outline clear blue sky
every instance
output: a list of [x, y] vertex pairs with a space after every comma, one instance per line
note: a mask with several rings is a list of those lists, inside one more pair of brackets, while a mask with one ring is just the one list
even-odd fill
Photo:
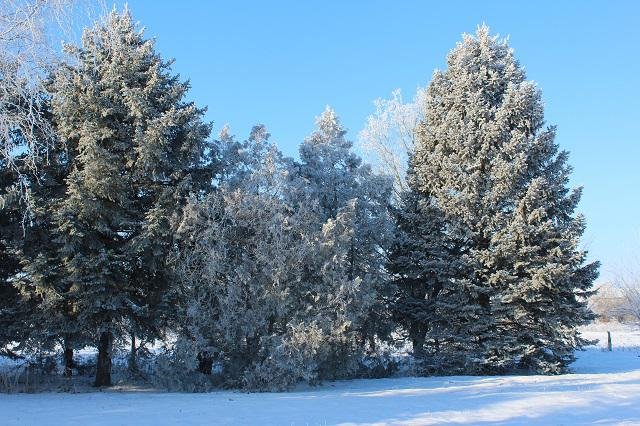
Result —
[[135, 18], [147, 29], [146, 35], [157, 38], [157, 46], [164, 56], [177, 59], [173, 68], [192, 83], [191, 97], [200, 105], [209, 107], [208, 119], [214, 121], [216, 130], [228, 122], [236, 135], [243, 138], [254, 123], [265, 123], [284, 153], [295, 156], [298, 145], [313, 128], [314, 118], [328, 104], [335, 108], [354, 139], [373, 109], [372, 100], [387, 96], [397, 87], [409, 98], [417, 86], [427, 84], [434, 69], [444, 67], [446, 54], [465, 32], [474, 32], [477, 25], [486, 22], [494, 32], [508, 37], [530, 78], [542, 87], [548, 124], [558, 124], [558, 144], [571, 152], [571, 163], [574, 167], [573, 184], [586, 187], [580, 209], [587, 217], [588, 227], [582, 242], [594, 259], [602, 260], [601, 279], [608, 279], [635, 254], [640, 257], [640, 61], [640, 1], [548, 1], [542, 2], [488, 1], [429, 2], [423, 1], [173, 1], [129, 0], [129, 6]]

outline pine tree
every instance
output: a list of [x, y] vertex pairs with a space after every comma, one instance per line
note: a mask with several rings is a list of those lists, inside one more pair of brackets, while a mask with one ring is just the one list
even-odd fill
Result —
[[66, 195], [55, 212], [66, 285], [72, 289], [78, 321], [97, 339], [98, 359], [95, 385], [110, 385], [111, 351], [115, 337], [127, 335], [157, 336], [167, 311], [164, 295], [169, 284], [167, 257], [173, 248], [173, 237], [188, 195], [206, 192], [211, 185], [212, 171], [205, 142], [211, 127], [202, 122], [203, 110], [183, 100], [189, 86], [170, 74], [170, 65], [155, 52], [153, 41], [144, 39], [142, 32], [136, 29], [129, 12], [112, 12], [103, 23], [85, 31], [81, 47], [68, 49], [77, 64], [59, 70], [52, 88], [55, 125], [60, 138], [77, 147], [67, 185]]
[[[361, 305], [350, 305], [349, 321], [362, 347], [367, 340], [370, 350], [375, 350], [375, 337], [386, 337], [392, 328], [386, 305], [391, 293], [385, 267], [387, 249], [392, 236], [391, 216], [389, 210], [393, 184], [389, 177], [374, 174], [370, 166], [352, 151], [353, 143], [345, 138], [346, 132], [335, 112], [328, 106], [316, 121], [317, 129], [304, 142], [299, 149], [301, 162], [294, 166], [293, 175], [303, 187], [292, 191], [298, 203], [316, 203], [316, 233], [325, 248], [320, 250], [326, 256], [315, 259], [325, 263], [309, 268], [308, 272], [316, 277], [309, 277], [308, 281], [317, 281], [319, 288], [315, 291], [330, 294], [343, 288], [353, 286], [356, 281]], [[330, 288], [322, 289], [327, 280], [326, 270], [336, 273]], [[332, 246], [333, 251], [325, 249]]]
[[[561, 151], [543, 166], [543, 173], [533, 179], [526, 191], [519, 200], [508, 225], [496, 238], [496, 257], [500, 265], [509, 264], [513, 269], [496, 271], [505, 287], [501, 295], [501, 303], [505, 305], [508, 315], [503, 334], [502, 350], [505, 357], [519, 361], [516, 367], [536, 372], [559, 374], [565, 372], [568, 365], [575, 360], [574, 349], [579, 348], [590, 342], [580, 336], [577, 327], [596, 318], [586, 304], [587, 297], [593, 294], [592, 285], [598, 275], [598, 262], [585, 264], [586, 252], [579, 249], [580, 237], [585, 230], [584, 217], [573, 215], [580, 197], [580, 190], [567, 191], [570, 168], [566, 165], [567, 154]], [[557, 152], [555, 144], [550, 147], [549, 152]]]
[[[29, 215], [31, 186], [37, 179], [33, 172], [44, 162], [42, 157], [51, 141], [49, 104], [41, 83], [29, 85], [24, 75], [20, 75], [20, 62], [11, 60], [10, 55], [0, 55], [0, 90], [2, 94], [0, 101], [0, 271], [0, 347], [4, 347], [8, 344], [22, 343], [24, 337], [29, 331], [29, 323], [26, 319], [35, 302], [33, 299], [27, 300], [20, 295], [17, 279], [20, 275], [21, 249], [29, 246], [25, 242], [25, 237], [30, 230]], [[10, 36], [12, 32], [25, 30], [19, 25], [15, 28], [9, 28], [9, 32], [4, 36]], [[3, 53], [9, 53], [4, 50], [9, 46], [2, 46]]]
[[15, 170], [3, 166], [0, 170], [0, 348], [4, 348], [8, 345], [20, 340], [23, 328], [19, 323], [19, 319], [22, 315], [20, 294], [18, 288], [14, 285], [15, 277], [20, 269], [20, 259], [15, 248], [20, 245], [23, 237], [23, 223], [24, 209], [20, 207], [20, 191], [18, 183], [19, 175]]
[[346, 132], [335, 112], [329, 106], [316, 120], [317, 129], [309, 136], [305, 140], [299, 149], [300, 158], [299, 175], [305, 180], [307, 195], [318, 200], [320, 220], [323, 222], [337, 216], [338, 210], [346, 205], [348, 201], [356, 197], [362, 175], [366, 173], [361, 159], [352, 151], [353, 143], [345, 138]]
[[417, 189], [415, 175], [410, 164], [407, 175], [407, 190], [402, 192], [399, 204], [395, 208], [396, 233], [389, 257], [388, 268], [393, 280], [397, 292], [393, 309], [394, 316], [407, 332], [413, 347], [414, 357], [423, 360], [428, 357], [433, 368], [440, 369], [447, 358], [440, 353], [440, 342], [448, 333], [447, 324], [443, 322], [441, 296], [449, 289], [452, 279], [460, 266], [455, 246], [447, 235], [445, 218], [437, 208], [433, 198]]
[[[68, 173], [68, 151], [64, 146], [57, 144], [49, 148], [37, 144], [33, 147], [41, 151], [17, 157], [14, 165], [17, 170], [5, 169], [2, 180], [3, 203], [2, 216], [3, 239], [2, 244], [2, 275], [4, 299], [7, 303], [3, 330], [13, 336], [14, 349], [26, 352], [35, 352], [52, 349], [60, 342], [65, 348], [65, 360], [70, 368], [72, 363], [72, 330], [77, 327], [69, 313], [68, 302], [65, 297], [65, 289], [59, 286], [60, 263], [57, 254], [57, 246], [51, 213], [55, 204], [65, 192], [64, 180]], [[43, 97], [39, 114], [51, 126], [51, 114], [49, 100]], [[13, 136], [20, 140], [20, 131]], [[39, 134], [35, 132], [30, 136], [34, 137]], [[50, 135], [40, 135], [44, 139]], [[72, 371], [67, 367], [66, 374]]]
[[90, 343], [89, 337], [78, 322], [74, 299], [74, 286], [64, 278], [63, 260], [57, 225], [53, 214], [64, 199], [67, 188], [66, 180], [69, 175], [74, 150], [72, 145], [57, 144], [48, 150], [46, 156], [40, 155], [41, 160], [37, 161], [37, 175], [31, 175], [28, 181], [28, 208], [25, 213], [28, 220], [25, 224], [24, 235], [18, 251], [21, 267], [21, 272], [14, 284], [26, 300], [37, 300], [37, 305], [31, 308], [27, 317], [30, 328], [22, 334], [22, 343], [24, 348], [38, 351], [55, 349], [58, 344], [63, 348], [64, 375], [70, 376], [74, 367], [73, 352], [75, 348], [81, 348]]
[[577, 246], [584, 227], [582, 217], [573, 215], [581, 191], [567, 189], [569, 168], [566, 164], [566, 153], [557, 151], [554, 128], [545, 128], [540, 91], [530, 82], [505, 41], [489, 34], [489, 28], [482, 26], [475, 36], [466, 35], [447, 58], [447, 70], [435, 72], [427, 93], [425, 119], [418, 128], [414, 166], [419, 190], [432, 196], [436, 207], [443, 213], [447, 223], [446, 231], [460, 251], [461, 265], [449, 288], [440, 295], [444, 323], [448, 325], [450, 337], [442, 342], [467, 372], [501, 372], [521, 367], [543, 372], [561, 371], [571, 359], [569, 354], [585, 342], [579, 337], [575, 327], [592, 319], [584, 298], [597, 274], [597, 263], [584, 265], [585, 255]]

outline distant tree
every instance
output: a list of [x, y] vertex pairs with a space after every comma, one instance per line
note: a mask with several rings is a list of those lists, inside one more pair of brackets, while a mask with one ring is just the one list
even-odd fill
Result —
[[157, 335], [169, 309], [164, 296], [170, 284], [167, 257], [173, 248], [175, 231], [181, 218], [182, 208], [191, 194], [200, 194], [210, 189], [213, 173], [206, 141], [211, 127], [202, 122], [203, 110], [183, 100], [189, 86], [170, 74], [170, 62], [163, 61], [155, 51], [153, 41], [145, 40], [134, 24], [129, 11], [120, 14], [114, 11], [103, 22], [84, 32], [81, 47], [69, 47], [69, 53], [77, 64], [60, 68], [52, 87], [54, 119], [59, 137], [77, 147], [67, 185], [67, 192], [54, 213], [64, 268], [62, 275], [67, 287], [72, 288], [78, 322], [96, 336], [98, 351], [96, 387], [111, 384], [111, 354], [114, 338], [126, 335]]
[[612, 283], [605, 283], [597, 286], [597, 292], [589, 297], [589, 306], [596, 316], [598, 320], [605, 322], [615, 319], [622, 320], [623, 315], [621, 309], [625, 303], [623, 296], [619, 288]]
[[432, 196], [436, 207], [447, 220], [447, 232], [460, 250], [462, 265], [449, 290], [441, 294], [441, 303], [451, 308], [442, 311], [450, 337], [439, 343], [452, 351], [452, 359], [460, 358], [460, 369], [469, 372], [500, 372], [519, 367], [545, 373], [562, 372], [573, 359], [573, 351], [587, 342], [580, 337], [577, 327], [594, 319], [585, 302], [597, 273], [598, 263], [585, 264], [586, 253], [577, 247], [584, 228], [584, 218], [574, 213], [582, 191], [568, 189], [569, 169], [566, 152], [558, 151], [553, 127], [545, 128], [540, 92], [533, 83], [525, 80], [525, 74], [506, 42], [490, 35], [488, 27], [479, 27], [475, 36], [467, 35], [448, 56], [446, 70], [436, 72], [427, 90], [424, 120], [418, 128], [414, 165], [418, 190]]
[[619, 311], [623, 316], [627, 316], [633, 318], [635, 322], [640, 322], [640, 285], [636, 284], [627, 284], [622, 287], [622, 292], [625, 302]]
[[600, 287], [597, 295], [592, 298], [599, 302], [600, 313], [622, 320], [640, 322], [640, 277], [636, 265], [632, 265], [632, 267], [625, 268], [621, 268], [616, 277], [613, 285], [604, 288]]

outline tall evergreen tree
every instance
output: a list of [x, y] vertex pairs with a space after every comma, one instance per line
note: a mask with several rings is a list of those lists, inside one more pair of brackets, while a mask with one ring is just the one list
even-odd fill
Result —
[[73, 357], [74, 348], [80, 348], [91, 342], [82, 326], [77, 320], [77, 312], [75, 306], [73, 284], [64, 279], [63, 260], [57, 225], [53, 214], [64, 200], [75, 147], [70, 144], [56, 144], [48, 150], [46, 156], [40, 155], [36, 163], [38, 171], [37, 175], [30, 175], [28, 181], [28, 209], [26, 210], [24, 236], [17, 250], [21, 265], [21, 272], [13, 284], [19, 289], [23, 299], [38, 302], [28, 311], [27, 322], [31, 326], [23, 331], [22, 340], [23, 347], [32, 350], [48, 350], [60, 345], [63, 349], [64, 374], [70, 376], [74, 366]]
[[441, 305], [442, 295], [450, 289], [452, 278], [461, 266], [455, 244], [447, 234], [446, 220], [435, 204], [433, 198], [417, 189], [415, 175], [410, 164], [407, 175], [407, 189], [401, 193], [400, 201], [394, 210], [395, 214], [396, 232], [393, 245], [390, 251], [388, 267], [397, 292], [393, 309], [394, 316], [407, 332], [413, 347], [413, 353], [416, 358], [429, 359], [432, 368], [441, 369], [443, 362], [448, 362], [440, 352], [440, 341], [449, 332], [446, 317], [442, 311], [449, 307]]
[[[362, 306], [352, 306], [352, 325], [363, 347], [366, 340], [371, 350], [375, 349], [375, 337], [385, 337], [390, 331], [390, 319], [387, 314], [386, 304], [391, 293], [385, 267], [386, 255], [392, 236], [391, 218], [389, 209], [394, 185], [389, 177], [374, 174], [370, 166], [353, 152], [353, 143], [345, 137], [346, 131], [335, 112], [328, 106], [316, 121], [317, 128], [300, 146], [300, 163], [296, 164], [292, 176], [299, 179], [302, 188], [292, 191], [298, 203], [317, 203], [316, 214], [316, 230], [325, 249], [320, 251], [328, 256], [321, 261], [325, 264], [309, 268], [309, 273], [316, 274], [316, 278], [309, 277], [309, 281], [317, 280], [320, 292], [327, 277], [326, 271], [330, 270], [342, 278], [334, 277], [332, 288], [323, 290], [328, 292], [335, 291], [347, 281], [352, 285], [357, 280]], [[326, 247], [332, 247], [332, 252]]]
[[582, 216], [573, 214], [581, 191], [568, 189], [567, 153], [558, 151], [553, 127], [545, 128], [540, 92], [532, 82], [526, 81], [525, 74], [506, 42], [490, 35], [488, 27], [479, 27], [475, 36], [467, 35], [448, 56], [446, 70], [435, 72], [427, 93], [425, 119], [418, 128], [414, 166], [419, 190], [432, 196], [436, 206], [446, 217], [447, 231], [461, 251], [462, 264], [449, 290], [441, 295], [441, 303], [451, 307], [443, 312], [451, 336], [444, 342], [461, 361], [461, 368], [471, 372], [499, 372], [522, 367], [542, 372], [561, 372], [572, 359], [571, 353], [585, 343], [575, 328], [593, 318], [586, 305], [585, 297], [597, 273], [597, 263], [585, 264], [585, 253], [577, 247], [584, 227]]
[[24, 213], [20, 206], [20, 189], [18, 183], [19, 176], [17, 172], [3, 165], [0, 169], [0, 348], [4, 349], [7, 345], [19, 340], [21, 328], [17, 322], [20, 315], [20, 297], [18, 288], [14, 284], [15, 278], [20, 269], [20, 259], [16, 251], [16, 247], [23, 237], [23, 221]]
[[[65, 185], [64, 180], [68, 172], [68, 163], [65, 147], [57, 144], [50, 148], [35, 143], [32, 149], [41, 151], [22, 155], [14, 159], [15, 170], [10, 168], [3, 169], [0, 185], [2, 240], [0, 251], [2, 260], [1, 272], [3, 301], [7, 303], [2, 315], [3, 330], [11, 336], [16, 349], [23, 351], [37, 351], [51, 348], [71, 334], [62, 332], [66, 327], [73, 328], [75, 324], [65, 317], [63, 289], [56, 288], [60, 263], [56, 261], [56, 244], [50, 209], [64, 192]], [[50, 105], [46, 97], [42, 94], [38, 115], [51, 126]], [[12, 134], [16, 141], [23, 139], [22, 132], [18, 129]], [[50, 138], [35, 129], [30, 137]], [[21, 146], [27, 146], [26, 140]], [[72, 359], [72, 354], [65, 359]]]
[[68, 49], [77, 64], [59, 70], [52, 89], [54, 118], [59, 137], [77, 147], [67, 185], [67, 193], [55, 212], [64, 269], [63, 278], [74, 291], [78, 321], [97, 337], [98, 361], [95, 385], [110, 385], [111, 352], [114, 338], [126, 335], [157, 334], [159, 325], [168, 307], [164, 305], [164, 294], [169, 283], [166, 259], [174, 244], [173, 236], [188, 196], [206, 191], [211, 184], [212, 168], [208, 159], [206, 141], [211, 127], [202, 122], [203, 110], [183, 100], [189, 86], [170, 74], [170, 62], [164, 61], [155, 51], [153, 41], [144, 39], [142, 32], [136, 28], [129, 12], [120, 14], [114, 11], [103, 22], [84, 32], [81, 47]]

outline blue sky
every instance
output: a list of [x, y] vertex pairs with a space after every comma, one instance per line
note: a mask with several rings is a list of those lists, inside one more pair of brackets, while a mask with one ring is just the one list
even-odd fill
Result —
[[178, 1], [129, 0], [129, 6], [136, 20], [146, 27], [148, 36], [157, 38], [157, 47], [165, 57], [176, 59], [174, 69], [192, 82], [191, 97], [201, 106], [208, 105], [208, 119], [214, 121], [216, 131], [227, 122], [237, 136], [244, 137], [254, 123], [265, 123], [284, 153], [295, 156], [299, 144], [313, 128], [314, 119], [328, 103], [336, 109], [354, 140], [373, 108], [372, 101], [399, 87], [410, 98], [418, 85], [427, 85], [434, 68], [444, 68], [446, 55], [465, 32], [474, 32], [478, 24], [487, 23], [494, 33], [510, 37], [510, 43], [531, 79], [536, 81], [543, 91], [547, 122], [558, 126], [558, 143], [571, 153], [570, 162], [574, 167], [573, 184], [585, 186], [580, 211], [586, 216], [588, 227], [582, 242], [592, 258], [602, 260], [601, 279], [610, 280], [620, 268], [629, 268], [634, 256], [640, 257], [640, 172], [640, 1], [539, 1], [535, 2], [491, 1], [474, 2], [380, 1]]

